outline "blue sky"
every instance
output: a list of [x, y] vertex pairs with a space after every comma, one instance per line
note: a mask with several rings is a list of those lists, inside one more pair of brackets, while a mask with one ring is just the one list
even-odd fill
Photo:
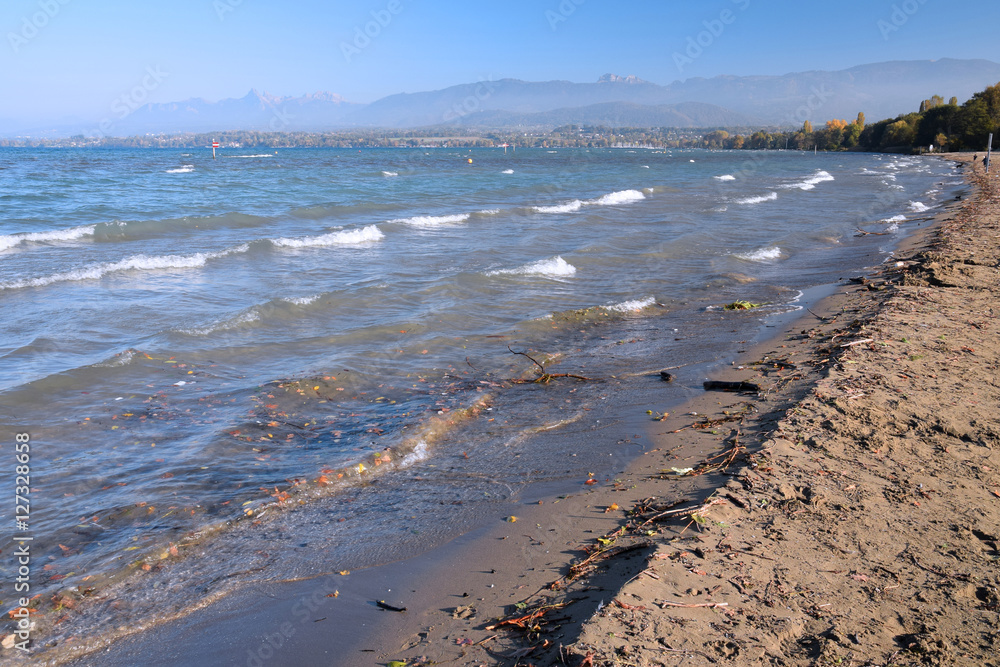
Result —
[[634, 75], [661, 84], [697, 76], [775, 74], [814, 69], [836, 70], [876, 61], [949, 58], [1000, 59], [995, 33], [1000, 17], [1000, 3], [968, 0], [793, 2], [782, 0], [644, 0], [616, 3], [605, 0], [481, 0], [474, 2], [435, 2], [431, 0], [363, 0], [351, 2], [236, 0], [175, 0], [161, 3], [114, 0], [5, 0], [0, 11], [0, 120], [87, 118], [105, 116], [117, 99], [141, 86], [145, 100], [165, 103], [199, 96], [211, 100], [243, 96], [251, 87], [278, 95], [295, 95], [322, 90], [338, 93], [351, 102], [368, 102], [393, 93], [436, 89], [487, 78], [592, 82], [605, 72]]

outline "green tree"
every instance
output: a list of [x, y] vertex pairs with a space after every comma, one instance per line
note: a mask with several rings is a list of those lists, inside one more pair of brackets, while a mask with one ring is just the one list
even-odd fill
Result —
[[1000, 134], [1000, 83], [975, 94], [961, 108], [955, 123], [962, 147], [972, 150], [983, 150], [986, 146], [988, 133]]
[[904, 119], [900, 119], [890, 124], [886, 129], [881, 143], [883, 148], [911, 146], [915, 137], [915, 132], [911, 124]]
[[852, 148], [858, 146], [860, 137], [863, 130], [863, 125], [856, 122], [845, 128], [843, 136], [843, 146], [846, 148]]
[[924, 113], [918, 121], [916, 135], [914, 141], [917, 146], [940, 145], [935, 138], [940, 134], [952, 135], [955, 123], [960, 110], [957, 106], [947, 105], [940, 105]]

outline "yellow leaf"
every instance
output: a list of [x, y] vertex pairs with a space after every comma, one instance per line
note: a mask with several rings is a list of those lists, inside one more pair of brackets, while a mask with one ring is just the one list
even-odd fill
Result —
[[350, 571], [348, 570], [343, 570], [338, 572], [340, 573], [338, 574], [345, 576], [350, 574]]

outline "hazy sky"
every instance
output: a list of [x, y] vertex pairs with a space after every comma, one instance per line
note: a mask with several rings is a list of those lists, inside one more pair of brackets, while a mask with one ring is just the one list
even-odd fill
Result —
[[780, 0], [645, 0], [613, 3], [606, 0], [479, 0], [470, 2], [421, 0], [290, 1], [240, 0], [173, 0], [169, 2], [110, 0], [4, 0], [0, 15], [0, 121], [100, 117], [124, 97], [162, 103], [200, 96], [210, 100], [244, 96], [252, 88], [278, 95], [298, 95], [319, 90], [335, 92], [352, 102], [369, 102], [392, 93], [431, 90], [476, 80], [507, 78], [591, 82], [606, 72], [635, 75], [662, 85], [678, 79], [721, 75], [779, 74], [814, 69], [834, 70], [877, 61], [949, 58], [1000, 59], [995, 27], [1000, 23], [1000, 4], [993, 0], [939, 0], [803, 2]]

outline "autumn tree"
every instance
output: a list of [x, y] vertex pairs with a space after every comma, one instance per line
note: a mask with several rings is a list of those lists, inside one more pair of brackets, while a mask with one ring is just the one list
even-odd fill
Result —
[[919, 112], [923, 113], [938, 106], [945, 104], [942, 96], [938, 95], [934, 95], [929, 99], [922, 101], [919, 108]]

